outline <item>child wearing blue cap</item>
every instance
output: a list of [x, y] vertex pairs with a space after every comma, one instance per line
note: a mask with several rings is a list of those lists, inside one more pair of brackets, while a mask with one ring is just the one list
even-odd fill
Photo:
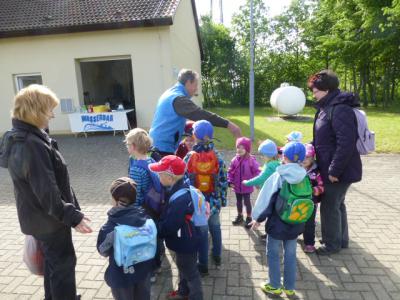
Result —
[[276, 169], [280, 164], [280, 160], [277, 158], [278, 152], [276, 144], [271, 140], [267, 139], [260, 144], [258, 151], [263, 157], [265, 163], [261, 172], [258, 176], [248, 180], [244, 180], [243, 183], [246, 186], [262, 186], [269, 177], [274, 173]]
[[220, 211], [222, 207], [226, 206], [227, 202], [226, 196], [227, 192], [227, 174], [225, 164], [221, 154], [214, 148], [213, 137], [213, 126], [208, 120], [198, 120], [193, 125], [193, 135], [195, 139], [195, 144], [192, 151], [189, 152], [184, 159], [187, 164], [187, 174], [192, 185], [199, 189], [204, 195], [206, 200], [210, 205], [210, 216], [208, 220], [208, 226], [200, 226], [201, 236], [198, 257], [198, 268], [202, 276], [208, 274], [208, 251], [209, 247], [208, 238], [208, 232], [210, 232], [212, 240], [212, 257], [216, 266], [221, 266], [222, 246], [222, 238], [220, 216]]
[[[296, 254], [297, 238], [304, 230], [304, 223], [296, 224], [290, 224], [282, 220], [276, 209], [275, 204], [277, 203], [279, 192], [286, 181], [289, 185], [298, 184], [304, 181], [307, 175], [305, 170], [300, 163], [304, 160], [306, 152], [305, 146], [301, 143], [297, 142], [291, 142], [285, 145], [283, 152], [283, 160], [282, 165], [278, 166], [275, 171], [265, 182], [259, 194], [254, 207], [252, 215], [253, 219], [252, 226], [253, 229], [257, 228], [267, 217], [268, 219], [265, 226], [268, 235], [267, 240], [267, 257], [269, 276], [269, 282], [261, 283], [261, 289], [266, 293], [275, 295], [279, 295], [283, 292], [289, 296], [295, 295], [296, 271]], [[280, 262], [280, 254], [283, 248], [284, 266], [284, 271], [283, 286], [281, 285]]]

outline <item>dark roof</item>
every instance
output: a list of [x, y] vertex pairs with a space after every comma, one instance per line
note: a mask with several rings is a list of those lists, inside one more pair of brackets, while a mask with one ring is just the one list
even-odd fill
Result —
[[172, 25], [174, 16], [180, 0], [0, 0], [0, 37], [6, 37], [58, 33], [98, 30], [133, 27]]

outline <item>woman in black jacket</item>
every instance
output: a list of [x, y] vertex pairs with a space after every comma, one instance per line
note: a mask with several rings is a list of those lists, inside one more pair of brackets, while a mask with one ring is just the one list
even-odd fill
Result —
[[316, 250], [318, 255], [327, 255], [338, 252], [343, 248], [348, 248], [349, 242], [347, 215], [345, 203], [345, 197], [348, 189], [352, 183], [360, 181], [362, 176], [362, 163], [356, 145], [358, 134], [356, 117], [352, 108], [359, 106], [358, 97], [351, 93], [346, 93], [339, 90], [339, 80], [335, 73], [329, 70], [324, 70], [310, 77], [307, 84], [316, 100], [317, 112], [315, 116], [313, 132], [313, 142], [316, 152], [316, 158], [324, 184], [325, 190], [321, 200], [321, 226], [323, 246]]
[[75, 269], [76, 257], [72, 241], [71, 226], [81, 233], [89, 233], [93, 230], [86, 223], [87, 219], [81, 211], [79, 205], [70, 184], [67, 166], [54, 140], [50, 138], [44, 130], [54, 116], [53, 110], [59, 103], [57, 96], [46, 87], [39, 85], [31, 85], [21, 90], [16, 96], [12, 113], [12, 130], [4, 134], [3, 149], [0, 149], [2, 165], [8, 168], [14, 187], [18, 216], [21, 230], [24, 234], [33, 236], [41, 242], [45, 261], [44, 279], [45, 299], [80, 299], [76, 294]]

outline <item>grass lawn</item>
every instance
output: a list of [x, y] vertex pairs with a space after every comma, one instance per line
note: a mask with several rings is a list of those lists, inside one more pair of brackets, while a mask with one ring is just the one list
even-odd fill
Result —
[[[255, 107], [255, 135], [254, 150], [258, 147], [258, 142], [268, 138], [273, 140], [279, 145], [283, 145], [286, 140], [285, 136], [290, 132], [294, 130], [301, 131], [304, 137], [303, 142], [311, 141], [312, 137], [312, 129], [315, 110], [307, 106], [300, 115], [309, 120], [282, 120], [277, 118], [277, 113], [268, 107]], [[379, 109], [372, 108], [367, 110], [368, 121], [370, 130], [375, 130], [377, 147], [377, 152], [384, 153], [400, 153], [400, 113], [396, 112], [386, 112]], [[248, 108], [240, 107], [225, 107], [223, 108], [211, 108], [212, 111], [232, 121], [241, 127], [243, 135], [250, 136], [249, 117], [249, 112]], [[216, 132], [215, 137], [221, 141], [216, 141], [216, 149], [234, 149], [235, 142], [232, 136], [226, 129], [216, 128]]]

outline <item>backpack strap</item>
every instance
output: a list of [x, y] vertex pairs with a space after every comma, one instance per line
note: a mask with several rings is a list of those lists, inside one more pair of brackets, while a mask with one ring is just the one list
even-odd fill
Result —
[[[149, 164], [147, 160], [138, 160], [134, 159], [133, 162], [133, 166], [135, 166], [144, 169], [150, 177], [152, 181], [152, 184], [156, 191], [159, 192], [161, 191], [161, 183], [160, 183], [158, 175], [155, 173], [150, 171], [150, 170], [148, 167]], [[154, 162], [153, 158], [152, 161], [153, 162]]]
[[189, 192], [191, 191], [187, 188], [182, 188], [184, 189], [181, 189], [177, 191], [172, 195], [171, 196], [169, 200], [170, 203], [175, 201], [175, 200], [188, 192]]

